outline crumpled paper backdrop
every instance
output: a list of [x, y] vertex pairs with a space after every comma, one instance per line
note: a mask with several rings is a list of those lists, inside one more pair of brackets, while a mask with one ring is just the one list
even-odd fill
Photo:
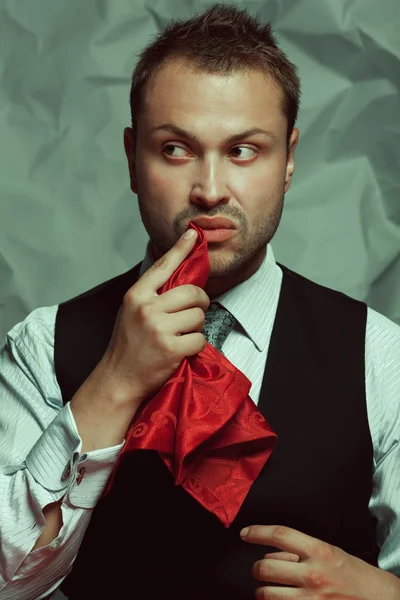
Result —
[[[125, 271], [142, 259], [147, 238], [139, 216], [136, 198], [130, 191], [123, 142], [123, 127], [129, 124], [129, 82], [138, 53], [171, 17], [184, 18], [212, 4], [193, 0], [71, 0], [62, 3], [51, 0], [1, 0], [0, 13], [0, 336], [38, 306], [56, 304]], [[266, 0], [233, 3], [271, 22], [283, 47], [300, 70], [303, 92], [299, 121], [300, 135], [295, 173], [280, 229], [272, 244], [278, 261], [317, 281], [368, 302], [375, 309], [400, 323], [400, 10], [398, 0]]]

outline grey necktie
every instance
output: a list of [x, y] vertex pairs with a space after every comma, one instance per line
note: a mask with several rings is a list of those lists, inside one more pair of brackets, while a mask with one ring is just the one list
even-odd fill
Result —
[[221, 349], [224, 342], [233, 328], [235, 321], [235, 317], [226, 309], [218, 303], [211, 303], [205, 314], [205, 322], [203, 332], [207, 341], [223, 354]]

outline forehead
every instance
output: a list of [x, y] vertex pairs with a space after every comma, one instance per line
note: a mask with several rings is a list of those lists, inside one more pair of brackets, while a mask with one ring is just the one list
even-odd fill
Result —
[[145, 88], [142, 100], [142, 108], [140, 119], [146, 128], [155, 126], [164, 122], [173, 122], [180, 126], [199, 132], [210, 130], [223, 132], [247, 129], [253, 127], [262, 127], [273, 131], [278, 136], [286, 132], [286, 118], [281, 109], [282, 92], [273, 81], [260, 71], [243, 71], [227, 74], [212, 73], [197, 69], [183, 60], [173, 60], [162, 66], [152, 75]]

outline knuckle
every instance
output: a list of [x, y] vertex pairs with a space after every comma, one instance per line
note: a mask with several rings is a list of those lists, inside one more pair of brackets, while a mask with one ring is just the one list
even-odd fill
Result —
[[277, 543], [277, 545], [283, 540], [287, 538], [289, 531], [287, 527], [280, 525], [276, 525], [278, 526], [275, 526], [272, 532], [272, 540]]
[[198, 353], [203, 351], [205, 348], [207, 344], [206, 340], [203, 334], [199, 332], [198, 332], [190, 334], [193, 336], [192, 339], [192, 346], [194, 353]]
[[164, 255], [157, 259], [153, 265], [153, 268], [156, 269], [166, 269], [168, 266], [168, 261], [166, 255]]
[[139, 317], [141, 321], [148, 323], [153, 312], [153, 308], [150, 302], [144, 302], [137, 306], [136, 309]]
[[156, 324], [152, 322], [148, 322], [147, 324], [147, 328], [146, 332], [149, 336], [149, 340], [150, 340], [152, 344], [158, 348], [163, 348], [164, 344], [164, 339], [162, 333], [159, 329]]
[[132, 286], [124, 295], [122, 301], [122, 306], [130, 310], [136, 308], [137, 304], [137, 297], [136, 295], [135, 290]]
[[203, 310], [199, 307], [195, 307], [196, 320], [197, 320], [199, 324], [200, 324], [204, 323], [205, 319], [205, 314]]
[[332, 562], [338, 559], [335, 547], [323, 542], [319, 542], [316, 549], [316, 555], [324, 562]]
[[205, 337], [202, 333], [198, 334], [201, 336], [200, 343], [201, 343], [200, 350], [201, 351], [203, 351], [206, 347], [207, 345], [207, 341]]
[[325, 578], [321, 569], [317, 568], [313, 568], [308, 571], [304, 576], [305, 583], [307, 587], [316, 590], [320, 589], [325, 584]]
[[266, 560], [263, 560], [259, 561], [258, 566], [256, 570], [258, 575], [261, 579], [265, 579], [273, 576], [274, 573], [274, 569], [272, 565], [271, 561]]
[[168, 362], [176, 359], [176, 354], [175, 345], [172, 339], [162, 336], [159, 333], [158, 338], [158, 342], [163, 358]]
[[209, 297], [205, 291], [203, 289], [199, 288], [199, 300], [208, 308], [211, 302], [210, 298]]
[[201, 291], [199, 290], [202, 290], [193, 284], [188, 284], [187, 286], [187, 290], [188, 294], [193, 301], [197, 301], [199, 298]]

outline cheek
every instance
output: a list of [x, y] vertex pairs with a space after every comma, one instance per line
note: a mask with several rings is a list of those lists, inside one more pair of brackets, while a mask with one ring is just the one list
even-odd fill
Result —
[[243, 177], [240, 183], [240, 187], [236, 188], [238, 202], [248, 221], [249, 231], [256, 232], [260, 227], [264, 227], [267, 222], [275, 221], [275, 215], [281, 212], [283, 198], [284, 176], [280, 170], [274, 173], [266, 169], [262, 172], [254, 173], [250, 176]]
[[185, 178], [182, 170], [168, 168], [160, 161], [150, 160], [144, 162], [142, 172], [142, 189], [145, 195], [151, 195], [156, 201], [178, 202], [184, 200], [185, 196]]
[[280, 195], [279, 191], [282, 186], [280, 185], [283, 180], [281, 176], [280, 170], [275, 170], [264, 163], [262, 166], [252, 169], [243, 169], [235, 175], [235, 179], [232, 183], [231, 190], [245, 211], [250, 214], [256, 214], [265, 211], [267, 205], [276, 197]]
[[241, 191], [262, 190], [266, 192], [271, 189], [276, 189], [279, 185], [280, 181], [283, 180], [286, 167], [286, 163], [280, 153], [275, 152], [272, 154], [261, 154], [255, 162], [247, 167], [232, 170], [231, 174], [234, 179], [236, 188]]
[[163, 220], [165, 226], [172, 223], [182, 208], [186, 206], [185, 199], [185, 194], [182, 188], [182, 183], [165, 170], [161, 168], [156, 164], [144, 161], [141, 167], [138, 179], [138, 195], [141, 203], [145, 208], [149, 214]]

